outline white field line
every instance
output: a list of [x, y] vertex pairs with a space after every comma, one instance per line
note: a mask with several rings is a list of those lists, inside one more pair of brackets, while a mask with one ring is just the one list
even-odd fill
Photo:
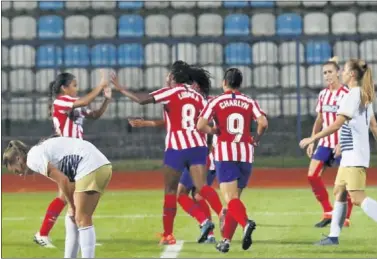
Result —
[[172, 245], [167, 245], [164, 250], [161, 254], [160, 258], [177, 258], [179, 254], [183, 247], [184, 241], [180, 240], [178, 240], [177, 239], [176, 244]]

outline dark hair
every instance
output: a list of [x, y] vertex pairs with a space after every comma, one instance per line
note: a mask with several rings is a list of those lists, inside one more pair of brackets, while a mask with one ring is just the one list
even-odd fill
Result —
[[192, 66], [190, 70], [190, 76], [192, 80], [196, 82], [199, 86], [199, 88], [202, 93], [205, 97], [206, 98], [208, 97], [211, 87], [211, 79], [210, 81], [211, 76], [209, 72], [206, 70], [200, 67]]
[[58, 94], [60, 93], [62, 87], [66, 87], [70, 85], [70, 84], [75, 78], [76, 77], [72, 74], [68, 73], [62, 73], [58, 75], [54, 81], [50, 82], [49, 87], [49, 104], [48, 106], [50, 117], [52, 116], [51, 111], [52, 106], [54, 97]]
[[190, 66], [185, 62], [181, 60], [179, 60], [174, 62], [171, 68], [171, 71], [170, 71], [173, 78], [176, 83], [185, 84], [191, 84], [192, 82], [192, 80], [190, 76]]
[[235, 68], [230, 68], [225, 72], [223, 80], [225, 81], [227, 86], [233, 89], [239, 89], [241, 86], [243, 79], [242, 73], [239, 69]]

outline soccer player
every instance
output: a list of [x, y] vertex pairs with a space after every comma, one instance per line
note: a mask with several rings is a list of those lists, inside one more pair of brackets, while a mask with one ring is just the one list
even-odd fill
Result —
[[29, 147], [20, 141], [14, 140], [10, 142], [4, 152], [3, 159], [4, 163], [8, 170], [17, 174], [21, 175], [37, 173], [41, 174], [56, 182], [59, 188], [63, 193], [69, 206], [68, 213], [71, 218], [66, 218], [65, 258], [76, 258], [80, 246], [82, 258], [94, 258], [95, 252], [96, 235], [92, 220], [92, 216], [97, 206], [101, 196], [109, 182], [112, 175], [112, 166], [108, 159], [91, 143], [80, 139], [61, 137], [56, 137], [45, 140], [29, 149]]
[[[98, 86], [92, 90], [89, 94], [81, 98], [77, 98], [77, 81], [74, 75], [67, 73], [62, 73], [58, 75], [54, 81], [50, 83], [50, 92], [51, 106], [53, 106], [53, 110], [52, 117], [55, 133], [60, 136], [83, 139], [83, 122], [85, 118], [97, 119], [104, 113], [111, 99], [111, 88], [107, 87], [109, 82], [105, 79], [104, 71], [101, 70], [101, 80]], [[50, 239], [49, 234], [55, 224], [58, 217], [66, 205], [66, 201], [61, 189], [58, 195], [49, 205], [39, 231], [34, 236], [34, 242], [46, 248], [55, 248]], [[97, 110], [91, 111], [86, 107], [103, 91], [105, 99], [101, 107]], [[54, 95], [56, 95], [56, 99], [52, 101]], [[49, 107], [50, 112], [52, 107]]]
[[[236, 68], [229, 68], [224, 75], [223, 86], [224, 93], [212, 99], [205, 107], [200, 116], [197, 126], [197, 129], [207, 134], [218, 134], [218, 137], [214, 152], [215, 156], [215, 166], [217, 175], [220, 185], [220, 189], [227, 204], [227, 211], [225, 215], [225, 220], [223, 232], [223, 240], [217, 244], [216, 248], [221, 252], [225, 253], [229, 251], [231, 241], [238, 223], [243, 227], [242, 249], [248, 250], [252, 243], [252, 234], [256, 226], [255, 222], [249, 219], [244, 205], [240, 198], [242, 191], [247, 185], [252, 170], [253, 154], [253, 145], [250, 132], [252, 120], [256, 120], [258, 124], [257, 134], [254, 140], [257, 144], [267, 128], [268, 124], [265, 113], [260, 108], [257, 102], [245, 95], [239, 92], [243, 79], [241, 71]], [[216, 123], [216, 127], [211, 127], [208, 123], [213, 118]]]
[[[319, 140], [317, 147], [313, 155], [314, 143], [310, 144], [307, 149], [307, 154], [311, 159], [311, 160], [308, 172], [308, 180], [315, 196], [320, 203], [323, 209], [323, 219], [314, 226], [320, 228], [327, 226], [331, 222], [332, 210], [333, 210], [328, 193], [321, 177], [326, 168], [335, 165], [339, 165], [341, 157], [335, 157], [335, 149], [339, 142], [339, 132], [337, 131], [330, 135]], [[336, 56], [323, 64], [323, 74], [325, 82], [328, 86], [319, 93], [316, 109], [317, 117], [313, 126], [312, 135], [313, 136], [321, 130], [326, 128], [336, 120], [336, 114], [339, 103], [342, 99], [349, 91], [347, 87], [341, 84], [339, 77], [339, 68]], [[352, 202], [348, 196], [348, 209], [345, 226], [349, 226], [350, 222], [349, 220], [352, 209]]]
[[[217, 203], [222, 207], [216, 192], [211, 187], [207, 186], [205, 181], [207, 173], [206, 168], [206, 162], [208, 151], [204, 135], [198, 132], [195, 127], [198, 116], [205, 103], [204, 97], [196, 91], [190, 87], [191, 80], [190, 73], [190, 66], [186, 63], [182, 61], [175, 61], [167, 78], [167, 86], [161, 89], [146, 95], [136, 94], [122, 88], [119, 84], [115, 76], [113, 76], [112, 81], [116, 89], [132, 100], [142, 105], [153, 103], [160, 103], [164, 104], [164, 117], [167, 130], [166, 145], [164, 161], [165, 187], [164, 210], [163, 219], [164, 231], [160, 244], [175, 244], [176, 241], [173, 235], [173, 226], [176, 213], [177, 193], [177, 189], [181, 173], [185, 167], [189, 167], [192, 179], [200, 195], [210, 203], [217, 198]], [[201, 223], [201, 234], [198, 239], [198, 243], [206, 242], [209, 232], [214, 229], [214, 225], [211, 221], [188, 196], [182, 196], [187, 207], [191, 209]]]
[[330, 135], [340, 129], [340, 145], [342, 157], [335, 182], [334, 190], [335, 200], [334, 207], [329, 236], [315, 244], [323, 246], [339, 244], [339, 236], [344, 223], [347, 206], [346, 198], [348, 193], [350, 194], [353, 204], [361, 207], [368, 216], [377, 222], [377, 201], [371, 198], [366, 196], [365, 190], [366, 184], [366, 168], [368, 168], [370, 163], [369, 127], [371, 122], [371, 117], [374, 116], [372, 104], [375, 99], [374, 87], [371, 69], [363, 60], [351, 59], [345, 65], [342, 75], [343, 82], [348, 85], [350, 91], [340, 103], [335, 122], [320, 132], [309, 138], [303, 139], [300, 143], [300, 147], [304, 148], [308, 145], [319, 139]]

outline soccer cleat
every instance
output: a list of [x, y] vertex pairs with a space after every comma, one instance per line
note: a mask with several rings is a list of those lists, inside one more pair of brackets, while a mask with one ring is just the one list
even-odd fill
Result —
[[230, 246], [230, 241], [226, 239], [223, 240], [218, 243], [217, 242], [216, 249], [219, 251], [223, 253], [225, 253], [229, 252]]
[[316, 224], [315, 225], [316, 228], [323, 228], [330, 224], [331, 222], [331, 213], [330, 215], [328, 214], [324, 214], [323, 219], [321, 221]]
[[227, 211], [226, 207], [225, 209], [224, 207], [221, 211], [221, 212], [219, 216], [219, 225], [221, 234], [223, 234], [224, 227], [225, 223], [225, 218]]
[[198, 243], [202, 243], [206, 241], [208, 237], [208, 234], [213, 230], [215, 226], [214, 225], [210, 220], [207, 220], [201, 227], [201, 232], [200, 236], [197, 241]]
[[172, 245], [176, 244], [176, 240], [174, 236], [172, 235], [167, 235], [169, 236], [164, 237], [166, 236], [162, 236], [160, 241], [159, 244], [162, 245]]
[[345, 219], [345, 223], [344, 221], [343, 227], [350, 227], [350, 220], [349, 219]]
[[48, 236], [41, 236], [39, 232], [38, 232], [34, 235], [34, 239], [33, 239], [35, 243], [43, 247], [48, 248], [56, 248], [52, 243]]
[[207, 240], [203, 243], [211, 244], [215, 244], [216, 242], [216, 240], [214, 236], [208, 236]]
[[325, 238], [314, 244], [314, 245], [321, 246], [326, 246], [339, 245], [339, 242], [338, 237], [330, 237], [326, 236]]
[[254, 221], [250, 220], [248, 220], [248, 222], [244, 230], [242, 241], [242, 246], [243, 250], [248, 250], [252, 244], [252, 234], [256, 227], [256, 223]]

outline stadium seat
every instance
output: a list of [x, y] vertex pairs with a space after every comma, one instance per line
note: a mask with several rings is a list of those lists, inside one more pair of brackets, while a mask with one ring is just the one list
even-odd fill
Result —
[[145, 0], [144, 5], [147, 9], [161, 9], [168, 8], [170, 3], [171, 2], [165, 1], [146, 1]]
[[306, 59], [307, 63], [311, 64], [315, 64], [322, 63], [328, 60], [331, 56], [331, 48], [328, 42], [326, 41], [308, 41], [306, 45]]
[[39, 18], [38, 25], [38, 37], [42, 39], [58, 39], [63, 37], [64, 29], [63, 19], [61, 17], [54, 15], [50, 15], [46, 16], [43, 16]]
[[2, 11], [9, 10], [11, 7], [13, 1], [1, 1], [1, 9]]
[[345, 5], [349, 6], [354, 4], [355, 1], [347, 1], [349, 0], [345, 1], [335, 0], [330, 0], [330, 3], [335, 6], [338, 5]]
[[[99, 68], [91, 70], [90, 75], [90, 85], [93, 87], [97, 86], [100, 83], [101, 79], [101, 70], [104, 68], [100, 67], [102, 68]], [[103, 70], [108, 80], [111, 74], [117, 72], [114, 69], [108, 68]], [[106, 44], [109, 45], [111, 44]], [[103, 45], [105, 45], [104, 43]]]
[[196, 1], [169, 1], [172, 3], [170, 3], [172, 7], [177, 9], [188, 8], [186, 9], [194, 8], [196, 5]]
[[[101, 117], [101, 119], [113, 119], [117, 118], [117, 114], [116, 107], [115, 103], [113, 104], [108, 106], [106, 110]], [[91, 103], [89, 107], [93, 110], [95, 109], [99, 109], [103, 103], [104, 100], [99, 98], [97, 98]]]
[[140, 37], [144, 35], [144, 21], [142, 17], [138, 15], [123, 15], [119, 18], [118, 29], [118, 36], [121, 37]]
[[[283, 96], [283, 114], [286, 116], [296, 116], [298, 115], [297, 106], [298, 108], [297, 94], [295, 93], [291, 93], [293, 94], [287, 94]], [[308, 103], [307, 99], [302, 93], [300, 100], [300, 104], [301, 110], [300, 115], [308, 115]]]
[[253, 54], [253, 58], [252, 59], [254, 64], [274, 64], [278, 62], [278, 49], [275, 43], [271, 42], [258, 42], [253, 45], [252, 50]]
[[322, 7], [326, 5], [327, 3], [327, 1], [317, 0], [318, 1], [308, 0], [302, 0], [304, 6], [307, 7]]
[[146, 17], [145, 24], [146, 24], [145, 29], [146, 35], [152, 37], [166, 37], [170, 35], [170, 22], [167, 16], [163, 15], [150, 15]]
[[69, 69], [65, 69], [64, 72], [70, 73], [74, 75], [77, 79], [78, 83], [78, 87], [80, 91], [85, 91], [91, 89], [96, 86], [93, 86], [89, 84], [90, 80], [89, 75], [87, 69], [81, 68], [67, 68]]
[[263, 1], [255, 0], [251, 0], [250, 2], [250, 6], [256, 8], [270, 8], [274, 7], [275, 2], [273, 1]]
[[204, 66], [203, 68], [207, 70], [211, 75], [211, 85], [212, 89], [222, 89], [222, 83], [224, 74], [224, 70], [223, 69], [221, 66]]
[[240, 1], [224, 1], [223, 3], [224, 7], [229, 8], [240, 8], [247, 7], [248, 5], [248, 1], [244, 0], [242, 2], [242, 0]]
[[199, 47], [199, 59], [200, 64], [205, 65], [213, 64], [214, 65], [221, 65], [223, 62], [223, 48], [221, 44], [213, 43], [201, 43]]
[[115, 18], [111, 15], [99, 15], [92, 18], [92, 20], [91, 35], [95, 38], [113, 38], [116, 36], [117, 32], [117, 23]]
[[172, 46], [172, 59], [171, 63], [172, 63], [177, 60], [182, 60], [188, 63], [189, 64], [197, 64], [197, 48], [194, 44], [190, 43], [179, 43], [177, 44]]
[[13, 67], [34, 67], [35, 65], [35, 50], [32, 46], [26, 45], [13, 45], [10, 49], [10, 54], [9, 52], [10, 58], [10, 65]]
[[92, 7], [93, 9], [104, 10], [112, 9], [116, 8], [116, 1], [102, 1], [92, 0]]
[[332, 33], [337, 35], [338, 34], [352, 34], [356, 33], [356, 16], [354, 13], [348, 12], [340, 12], [333, 14], [331, 18], [332, 29]]
[[281, 101], [280, 97], [276, 94], [270, 93], [264, 93], [266, 94], [261, 94], [257, 95], [256, 99], [261, 108], [266, 113], [269, 118], [274, 117], [280, 116], [282, 111], [281, 110]]
[[313, 88], [322, 88], [324, 84], [323, 75], [323, 70], [322, 65], [312, 65], [307, 68], [307, 83], [308, 87]]
[[121, 119], [136, 118], [136, 117], [140, 118], [144, 118], [144, 113], [143, 111], [144, 107], [136, 103], [131, 101], [127, 98], [125, 97], [120, 97], [117, 101], [118, 112], [117, 116]]
[[67, 9], [78, 10], [82, 10], [89, 9], [91, 7], [91, 3], [88, 1], [77, 1], [73, 0], [75, 1], [67, 1], [65, 2], [65, 6]]
[[33, 91], [34, 81], [35, 76], [31, 69], [17, 69], [10, 71], [10, 89], [8, 89], [12, 92], [31, 92]]
[[35, 87], [37, 92], [44, 93], [49, 93], [50, 91], [49, 85], [56, 77], [59, 72], [60, 71], [58, 71], [54, 69], [41, 69], [36, 72], [36, 85]]
[[[7, 91], [8, 87], [8, 74], [4, 71], [2, 69], [1, 74], [1, 91], [2, 93], [6, 91]], [[2, 113], [2, 117], [4, 114], [5, 113]], [[1, 105], [4, 106], [4, 105], [5, 104]]]
[[144, 63], [144, 50], [141, 44], [123, 44], [118, 47], [118, 64], [121, 66], [142, 66]]
[[171, 22], [172, 36], [181, 37], [187, 37], [194, 36], [196, 33], [196, 20], [194, 16], [190, 14], [182, 13], [181, 14], [177, 14], [175, 15], [171, 18]]
[[358, 19], [358, 32], [361, 33], [377, 33], [377, 12], [363, 12], [359, 14]]
[[[242, 73], [243, 77], [242, 87], [245, 88], [249, 88], [253, 86], [253, 73], [252, 69], [248, 66], [230, 66], [225, 69], [226, 70], [228, 68], [235, 67], [239, 69]], [[221, 83], [220, 86], [222, 85]]]
[[13, 39], [32, 39], [36, 37], [36, 22], [34, 18], [30, 16], [16, 16], [16, 17], [12, 19], [11, 26], [11, 34]]
[[282, 14], [277, 17], [277, 34], [280, 35], [300, 35], [302, 32], [302, 21], [301, 17], [297, 14], [293, 13], [284, 13], [286, 14]]
[[367, 5], [374, 6], [372, 5], [377, 5], [377, 2], [373, 0], [374, 1], [356, 1], [357, 4], [363, 6]]
[[118, 7], [121, 9], [139, 9], [143, 7], [143, 1], [118, 1]]
[[304, 16], [304, 33], [310, 35], [316, 34], [317, 35], [324, 34], [328, 34], [329, 32], [329, 18], [326, 14], [318, 12], [312, 12], [314, 13], [309, 13]]
[[91, 52], [91, 62], [93, 66], [99, 66], [103, 67], [114, 66], [117, 64], [116, 47], [114, 45], [110, 44], [99, 44], [92, 47]]
[[197, 4], [199, 8], [216, 8], [221, 7], [222, 2], [220, 1], [198, 1]]
[[221, 16], [217, 14], [206, 13], [201, 15], [198, 18], [198, 35], [203, 36], [221, 36], [223, 33], [223, 20]]
[[10, 34], [10, 28], [9, 19], [3, 16], [1, 18], [1, 36], [2, 40], [5, 40], [9, 38]]
[[226, 16], [226, 17], [224, 21], [224, 34], [227, 36], [244, 36], [249, 35], [250, 31], [249, 21], [249, 17], [247, 15], [243, 14], [233, 14]]
[[65, 20], [65, 37], [69, 39], [76, 38], [88, 38], [90, 33], [89, 27], [90, 27], [89, 19], [86, 16], [82, 15], [74, 15], [72, 16], [68, 16]]
[[33, 109], [33, 102], [32, 98], [20, 97], [13, 97], [9, 102], [9, 110], [8, 108], [9, 114], [9, 119], [14, 120], [31, 120], [34, 118]]
[[[295, 64], [297, 60], [297, 56], [296, 52], [297, 48], [297, 44], [296, 41], [291, 41], [287, 42], [282, 42], [279, 47], [279, 62], [285, 64]], [[304, 47], [302, 43], [299, 43], [299, 59], [300, 63], [304, 63], [305, 61], [305, 51]]]
[[49, 116], [50, 112], [49, 109], [49, 105], [50, 99], [47, 97], [40, 97], [35, 99], [35, 119], [43, 121], [44, 120], [50, 119]]
[[66, 66], [71, 67], [84, 67], [89, 65], [90, 64], [89, 51], [88, 47], [86, 45], [82, 44], [73, 45], [69, 44], [71, 45], [66, 45], [64, 51], [64, 61]]
[[158, 104], [154, 105], [147, 105], [146, 107], [145, 118], [150, 119], [159, 119], [163, 118], [163, 110], [164, 106], [161, 104]]
[[291, 1], [281, 0], [277, 0], [276, 3], [277, 6], [282, 7], [295, 7], [300, 6], [301, 2], [300, 4], [301, 1]]
[[297, 77], [298, 72], [300, 76], [300, 79], [299, 86], [302, 87], [306, 86], [306, 69], [302, 66], [299, 67], [299, 71], [297, 71], [297, 66], [295, 65], [283, 65], [281, 69], [281, 86], [284, 88], [293, 88], [297, 87], [297, 82], [298, 84]]
[[[29, 10], [36, 9], [37, 7], [37, 1], [13, 1], [13, 8], [16, 10]], [[5, 1], [2, 1], [2, 5], [3, 5]]]
[[120, 82], [125, 82], [126, 86], [130, 88], [131, 89], [141, 89], [146, 87], [144, 81], [144, 76], [143, 72], [141, 68], [123, 68], [119, 70], [117, 74]]
[[350, 59], [353, 58], [358, 58], [358, 44], [354, 41], [339, 41], [335, 43], [333, 49], [333, 54], [334, 56], [338, 56], [340, 62], [345, 62]]
[[168, 69], [165, 67], [160, 66], [156, 67], [148, 67], [145, 71], [145, 85], [143, 88], [149, 89], [151, 90], [160, 88], [165, 86], [166, 84], [166, 77], [168, 73]]
[[229, 65], [248, 65], [252, 63], [252, 51], [250, 45], [246, 43], [230, 43], [226, 45], [225, 50], [225, 63]]
[[260, 66], [256, 66], [253, 71], [253, 86], [257, 88], [271, 88], [279, 86], [280, 82], [279, 77], [280, 79], [280, 74], [278, 69], [274, 66], [268, 65], [264, 65]]
[[252, 16], [251, 20], [252, 34], [258, 36], [270, 36], [275, 35], [276, 31], [275, 26], [276, 24], [275, 15], [268, 13], [257, 13]]
[[37, 50], [37, 67], [42, 68], [54, 68], [63, 64], [63, 52], [61, 47], [58, 47], [54, 45], [41, 45]]
[[3, 45], [2, 47], [1, 45], [1, 63], [2, 67], [5, 67], [9, 66], [9, 51], [8, 47], [7, 47]]
[[54, 10], [63, 9], [64, 7], [64, 1], [39, 1], [39, 9], [44, 10]]
[[360, 54], [360, 58], [368, 62], [373, 61], [377, 61], [377, 40], [364, 40], [366, 41], [362, 41], [359, 46]]
[[145, 50], [146, 65], [166, 65], [170, 64], [170, 49], [168, 45], [163, 43], [150, 43], [146, 45]]

